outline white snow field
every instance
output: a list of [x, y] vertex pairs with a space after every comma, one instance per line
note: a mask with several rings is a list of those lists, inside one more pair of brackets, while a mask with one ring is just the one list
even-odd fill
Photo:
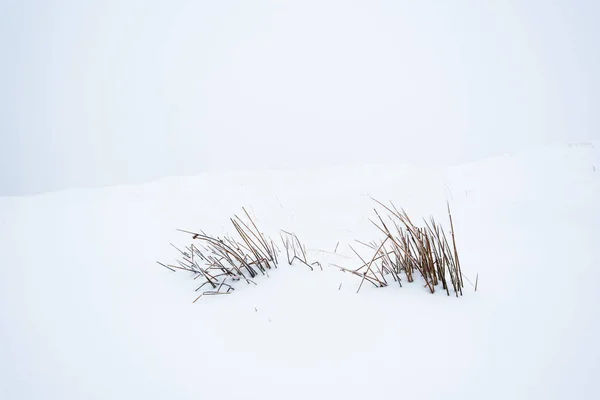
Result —
[[[29, 197], [0, 197], [0, 399], [209, 399], [596, 399], [600, 398], [600, 160], [597, 143], [547, 147], [454, 167], [422, 168], [394, 165], [392, 160], [382, 160], [383, 165], [357, 166], [304, 170], [227, 172], [167, 179], [144, 185], [65, 191]], [[439, 291], [430, 295], [422, 280], [379, 289], [365, 284], [357, 295], [360, 279], [328, 265], [332, 263], [354, 268], [360, 264], [347, 245], [382, 237], [369, 221], [375, 204], [369, 196], [404, 207], [413, 219], [434, 215], [449, 232], [445, 201], [450, 201], [463, 273], [472, 281], [479, 276], [477, 293], [465, 280], [464, 296], [457, 298]], [[173, 262], [178, 254], [169, 244], [188, 245], [191, 238], [175, 229], [202, 230], [217, 235], [234, 234], [229, 218], [245, 206], [263, 232], [278, 241], [280, 228], [295, 232], [309, 249], [309, 259], [321, 261], [324, 271], [284, 262], [267, 277], [258, 277], [256, 286], [238, 282], [232, 295], [197, 297], [197, 283], [188, 272], [170, 272], [155, 261]]]

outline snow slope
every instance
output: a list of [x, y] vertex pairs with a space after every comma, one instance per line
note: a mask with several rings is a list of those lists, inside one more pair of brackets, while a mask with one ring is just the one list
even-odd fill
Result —
[[[191, 178], [171, 178], [144, 185], [58, 192], [30, 197], [0, 197], [0, 399], [90, 399], [287, 398], [395, 399], [399, 398], [524, 399], [600, 398], [597, 378], [600, 374], [600, 296], [597, 288], [600, 277], [600, 178], [598, 148], [590, 144], [551, 147], [449, 168], [418, 168], [394, 165], [377, 165], [294, 171], [250, 171], [206, 174]], [[358, 279], [327, 265], [333, 263], [353, 267], [360, 265], [347, 246], [356, 239], [367, 241], [380, 237], [368, 220], [375, 205], [368, 195], [403, 206], [411, 216], [436, 215], [446, 226], [445, 199], [452, 207], [463, 271], [472, 280], [479, 274], [478, 292], [466, 284], [463, 298], [428, 293], [422, 282], [377, 289], [365, 285], [357, 295]], [[304, 265], [283, 265], [253, 286], [239, 283], [233, 295], [204, 297], [194, 304], [196, 285], [189, 275], [161, 268], [155, 261], [170, 261], [177, 255], [168, 243], [187, 244], [189, 238], [175, 229], [201, 229], [214, 234], [234, 233], [227, 219], [246, 205], [264, 232], [277, 239], [279, 229], [294, 230], [309, 249], [309, 258], [323, 262], [324, 271], [310, 271]], [[332, 254], [339, 240], [338, 254]]]

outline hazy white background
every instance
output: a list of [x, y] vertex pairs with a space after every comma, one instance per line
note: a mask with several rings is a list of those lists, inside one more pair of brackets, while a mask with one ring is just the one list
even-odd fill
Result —
[[144, 181], [170, 175], [187, 175], [209, 170], [387, 162], [430, 164], [463, 162], [539, 144], [597, 139], [600, 135], [600, 37], [598, 1], [501, 0], [413, 1], [265, 1], [19, 0], [0, 0], [0, 194], [23, 194], [73, 187], [110, 185]]

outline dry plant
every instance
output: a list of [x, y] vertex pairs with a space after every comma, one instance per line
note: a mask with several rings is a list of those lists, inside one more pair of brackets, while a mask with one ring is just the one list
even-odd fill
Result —
[[[202, 231], [196, 232], [178, 229], [178, 231], [190, 234], [196, 242], [182, 250], [175, 245], [171, 244], [179, 253], [180, 258], [175, 261], [177, 265], [158, 262], [158, 264], [172, 271], [183, 270], [194, 274], [194, 280], [200, 278], [202, 282], [197, 288], [197, 292], [210, 285], [210, 290], [205, 290], [195, 299], [194, 303], [204, 295], [217, 295], [230, 294], [234, 289], [231, 283], [242, 280], [255, 285], [257, 283], [252, 279], [260, 275], [268, 275], [268, 271], [278, 267], [278, 260], [277, 256], [280, 251], [274, 241], [263, 234], [246, 210], [242, 208], [247, 219], [246, 222], [235, 214], [230, 220], [237, 233], [237, 238], [226, 236], [222, 238], [209, 235]], [[314, 265], [322, 266], [318, 262], [310, 263], [307, 259], [305, 246], [303, 246], [296, 235], [282, 230], [281, 236], [286, 252], [288, 261], [290, 265], [296, 260], [306, 265], [312, 270]]]
[[[463, 293], [464, 283], [456, 244], [452, 215], [448, 203], [448, 214], [450, 225], [450, 241], [441, 225], [432, 217], [420, 226], [415, 225], [404, 209], [398, 210], [392, 202], [388, 206], [374, 199], [386, 211], [385, 219], [375, 208], [376, 219], [371, 221], [383, 235], [381, 239], [367, 243], [356, 241], [374, 252], [370, 259], [363, 258], [351, 245], [350, 248], [363, 264], [353, 270], [334, 264], [338, 268], [361, 278], [357, 294], [366, 281], [378, 288], [395, 283], [402, 287], [402, 279], [413, 283], [420, 275], [431, 293], [440, 288], [449, 295], [453, 292], [457, 297]], [[206, 288], [194, 301], [205, 295], [218, 295], [229, 294], [234, 290], [233, 283], [240, 280], [256, 285], [254, 278], [260, 275], [268, 275], [268, 271], [277, 268], [279, 249], [273, 240], [263, 234], [244, 207], [245, 221], [236, 215], [229, 219], [238, 234], [234, 237], [226, 236], [222, 238], [209, 235], [203, 232], [180, 231], [190, 234], [196, 242], [182, 249], [170, 244], [179, 252], [180, 258], [176, 260], [176, 264], [157, 263], [172, 271], [183, 270], [194, 274], [194, 279], [200, 278], [201, 282], [196, 291]], [[294, 233], [282, 230], [280, 236], [290, 266], [295, 260], [313, 270], [315, 266], [323, 269], [319, 262], [309, 262], [305, 247]], [[478, 275], [474, 285], [465, 277], [477, 291]], [[334, 251], [336, 253], [339, 245], [339, 241]]]
[[413, 282], [419, 275], [425, 280], [425, 285], [432, 294], [439, 285], [449, 296], [451, 291], [457, 296], [462, 295], [463, 279], [454, 233], [454, 228], [450, 208], [448, 203], [448, 213], [451, 231], [451, 246], [441, 225], [432, 217], [421, 226], [415, 225], [403, 209], [398, 210], [391, 201], [389, 206], [373, 199], [387, 212], [387, 218], [383, 218], [375, 208], [376, 220], [370, 220], [384, 236], [377, 242], [366, 243], [358, 242], [374, 251], [373, 257], [367, 261], [363, 258], [350, 246], [351, 250], [358, 256], [362, 263], [358, 269], [351, 270], [335, 265], [337, 267], [360, 277], [361, 281], [357, 293], [365, 281], [370, 283], [377, 287], [384, 287], [390, 284], [390, 278], [402, 288], [402, 276], [409, 282]]
[[322, 271], [322, 265], [317, 261], [310, 264], [307, 259], [305, 246], [301, 243], [296, 234], [292, 233], [282, 230], [280, 234], [281, 239], [286, 251], [288, 263], [290, 266], [294, 260], [297, 260], [309, 267], [313, 271], [313, 266], [318, 265]]

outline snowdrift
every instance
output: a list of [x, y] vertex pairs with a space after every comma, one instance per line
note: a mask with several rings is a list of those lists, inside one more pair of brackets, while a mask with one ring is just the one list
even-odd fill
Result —
[[[600, 295], [597, 287], [600, 280], [600, 170], [598, 149], [591, 144], [550, 147], [448, 168], [418, 168], [393, 164], [282, 171], [241, 171], [166, 179], [149, 184], [88, 190], [72, 190], [27, 197], [0, 197], [0, 399], [111, 399], [264, 398], [268, 399], [343, 398], [459, 398], [463, 399], [600, 398], [595, 378], [600, 375]], [[431, 294], [423, 281], [382, 288], [366, 285], [356, 294], [360, 280], [331, 264], [355, 268], [361, 263], [349, 246], [379, 238], [381, 234], [369, 221], [374, 206], [371, 196], [383, 201], [392, 200], [416, 218], [433, 216], [448, 229], [446, 201], [450, 202], [462, 271], [472, 282], [479, 275], [478, 292], [465, 282], [463, 297], [448, 296], [441, 290]], [[321, 262], [323, 269], [282, 262], [266, 276], [257, 276], [257, 286], [238, 281], [233, 295], [203, 297], [194, 304], [196, 284], [191, 275], [179, 270], [176, 274], [155, 263], [177, 257], [170, 244], [188, 245], [190, 236], [177, 231], [201, 229], [221, 236], [232, 232], [228, 218], [245, 207], [264, 233], [277, 239], [281, 229], [296, 233], [306, 247], [308, 259]]]

